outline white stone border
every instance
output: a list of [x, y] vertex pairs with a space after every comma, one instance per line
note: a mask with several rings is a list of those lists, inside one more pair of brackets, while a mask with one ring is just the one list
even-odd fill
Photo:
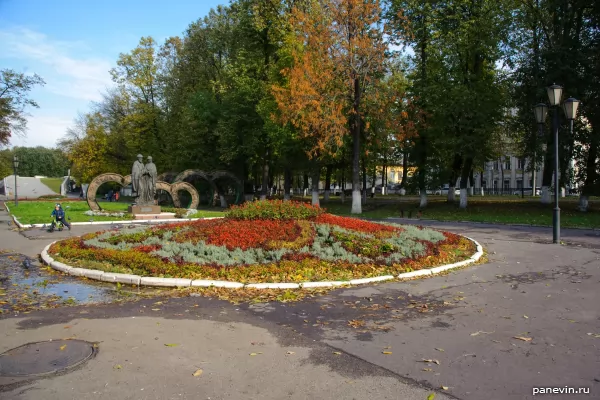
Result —
[[98, 270], [75, 268], [56, 261], [48, 254], [48, 250], [56, 241], [45, 247], [41, 253], [41, 257], [44, 263], [56, 270], [72, 275], [108, 282], [115, 282], [140, 286], [177, 287], [211, 287], [238, 288], [271, 289], [290, 289], [345, 286], [346, 285], [356, 285], [397, 279], [406, 279], [424, 276], [432, 276], [453, 269], [465, 266], [478, 261], [483, 254], [483, 247], [471, 237], [462, 236], [476, 244], [476, 252], [470, 258], [463, 261], [432, 268], [402, 273], [397, 276], [389, 275], [369, 278], [355, 279], [348, 281], [327, 281], [292, 283], [263, 283], [245, 284], [237, 282], [209, 280], [196, 280], [176, 278], [143, 277], [135, 275], [105, 272]]

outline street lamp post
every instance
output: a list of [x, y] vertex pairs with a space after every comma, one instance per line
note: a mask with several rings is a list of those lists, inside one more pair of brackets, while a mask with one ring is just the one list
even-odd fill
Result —
[[18, 202], [17, 183], [17, 170], [19, 163], [19, 161], [17, 156], [16, 154], [13, 158], [13, 162], [15, 181], [15, 191], [14, 189], [15, 196], [15, 206], [18, 206]]
[[554, 198], [553, 221], [553, 243], [560, 243], [560, 219], [559, 196], [558, 192], [559, 188], [559, 156], [558, 133], [559, 128], [558, 111], [561, 101], [563, 87], [555, 84], [548, 87], [547, 90], [550, 106], [554, 108], [553, 115], [554, 154]]
[[[560, 243], [560, 219], [559, 196], [558, 192], [559, 186], [559, 154], [558, 131], [559, 130], [558, 109], [561, 103], [563, 88], [555, 84], [548, 87], [547, 90], [550, 106], [554, 108], [553, 117], [554, 153], [554, 198], [553, 221], [553, 243]], [[576, 117], [577, 109], [579, 105], [579, 101], [570, 97], [564, 102], [563, 107], [566, 116], [571, 122], [571, 134], [573, 127], [573, 121]], [[544, 123], [548, 110], [548, 105], [541, 103], [534, 106], [534, 112], [536, 120], [540, 125]]]

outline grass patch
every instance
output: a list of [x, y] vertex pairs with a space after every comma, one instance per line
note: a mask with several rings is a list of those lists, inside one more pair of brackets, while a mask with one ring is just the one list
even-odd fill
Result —
[[[506, 196], [502, 198], [469, 198], [468, 208], [464, 210], [458, 209], [458, 202], [454, 204], [447, 203], [445, 199], [438, 198], [430, 199], [427, 207], [422, 210], [421, 218], [445, 221], [464, 221], [511, 224], [526, 224], [546, 226], [552, 226], [552, 217], [553, 205], [541, 205], [538, 199], [523, 199]], [[583, 213], [577, 210], [578, 203], [577, 199], [561, 199], [560, 203], [561, 213], [561, 226], [566, 228], [570, 227], [585, 228], [600, 228], [600, 201], [595, 200], [589, 201], [589, 209], [587, 213]], [[363, 207], [362, 218], [383, 219], [390, 217], [400, 217], [402, 210], [407, 218], [410, 210], [413, 219], [417, 217], [418, 201], [414, 200], [403, 200], [387, 201], [380, 199], [369, 199]], [[347, 200], [343, 205], [338, 199], [322, 204], [330, 213], [340, 215], [350, 215], [351, 201]]]
[[[57, 201], [20, 201], [18, 206], [9, 205], [11, 213], [23, 224], [39, 224], [51, 222], [51, 214]], [[131, 220], [132, 216], [128, 214], [122, 217], [108, 216], [89, 216], [84, 213], [90, 210], [87, 201], [65, 201], [61, 203], [70, 222], [88, 222], [92, 219], [95, 221], [114, 221]], [[100, 202], [104, 212], [127, 212], [128, 207], [131, 203], [119, 202]], [[201, 218], [208, 217], [223, 216], [223, 212], [214, 210], [198, 210], [198, 212], [189, 218]]]
[[41, 178], [40, 181], [49, 188], [56, 193], [59, 194], [61, 193], [61, 185], [64, 179], [60, 178]]

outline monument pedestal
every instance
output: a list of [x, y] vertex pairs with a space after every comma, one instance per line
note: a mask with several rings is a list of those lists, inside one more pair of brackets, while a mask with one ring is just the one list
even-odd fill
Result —
[[128, 212], [134, 215], [134, 216], [142, 214], [149, 214], [160, 215], [161, 213], [161, 207], [157, 205], [132, 205], [128, 207]]
[[159, 214], [134, 214], [134, 219], [137, 220], [152, 220], [171, 219], [175, 219], [176, 214], [174, 213], [163, 212]]

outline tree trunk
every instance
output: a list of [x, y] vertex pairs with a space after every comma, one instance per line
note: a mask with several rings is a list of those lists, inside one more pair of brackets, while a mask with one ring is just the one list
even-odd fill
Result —
[[284, 201], [289, 201], [291, 198], [290, 191], [292, 174], [290, 168], [286, 167], [284, 170]]
[[262, 200], [266, 200], [268, 195], [269, 189], [269, 151], [267, 150], [265, 155], [263, 167], [262, 172], [262, 189], [260, 199]]
[[472, 167], [469, 174], [469, 189], [468, 191], [470, 196], [473, 196], [474, 194], [474, 187], [475, 183], [474, 174], [474, 170]]
[[408, 151], [405, 149], [403, 156], [402, 167], [402, 174], [401, 185], [400, 183], [401, 188], [405, 188], [406, 186], [407, 181], [408, 163]]
[[542, 183], [541, 204], [551, 204], [551, 196], [550, 189], [552, 181], [553, 173], [553, 158], [554, 160], [553, 151], [553, 135], [548, 135], [547, 140], [547, 146], [544, 157], [544, 166], [542, 178]]
[[309, 178], [307, 173], [305, 173], [303, 174], [304, 182], [303, 186], [302, 195], [303, 197], [306, 196], [306, 193], [309, 187]]
[[387, 166], [386, 165], [386, 161], [384, 161], [384, 164], [382, 168], [382, 195], [386, 194], [385, 193], [385, 188], [387, 188], [387, 181], [386, 183], [387, 175], [386, 170]]
[[453, 163], [452, 168], [452, 172], [449, 183], [449, 187], [447, 197], [447, 201], [451, 203], [455, 202], [455, 188], [459, 173], [461, 170], [462, 162], [463, 164], [462, 156], [456, 153]]
[[325, 184], [324, 195], [324, 200], [325, 202], [329, 201], [330, 193], [331, 179], [332, 169], [333, 169], [332, 165], [327, 165], [326, 170]]
[[341, 182], [341, 192], [340, 196], [341, 200], [341, 204], [345, 202], [345, 191], [346, 187], [345, 170], [345, 165], [342, 165]]
[[[600, 140], [598, 138], [600, 131], [593, 128], [591, 135], [591, 140], [586, 163], [586, 176], [579, 200], [579, 210], [583, 212], [588, 212], [589, 196], [594, 195], [594, 188], [599, 185], [595, 182], [598, 180], [596, 160], [599, 154], [599, 144]], [[595, 123], [592, 127], [596, 127]]]
[[351, 214], [362, 214], [362, 208], [360, 190], [360, 144], [361, 122], [360, 108], [361, 92], [360, 81], [356, 76], [354, 81], [353, 124], [353, 130], [352, 134], [353, 138], [353, 149], [352, 172], [352, 203]]
[[367, 173], [365, 160], [363, 158], [362, 163], [362, 189], [363, 187], [362, 194], [362, 204], [366, 204], [367, 198]]
[[315, 206], [320, 206], [319, 197], [319, 184], [321, 168], [317, 166], [313, 172], [312, 179], [312, 205]]
[[483, 181], [483, 176], [486, 169], [486, 163], [484, 162], [483, 168], [481, 173], [480, 176], [480, 194], [483, 198], [484, 194]]
[[[420, 136], [419, 139], [418, 158], [417, 162], [418, 174], [418, 182], [420, 194], [420, 199], [419, 208], [423, 208], [427, 207], [428, 202], [426, 188], [426, 166], [427, 156], [426, 147], [427, 143], [424, 136]], [[404, 178], [404, 171], [403, 173], [403, 180]]]
[[504, 178], [503, 161], [501, 157], [498, 162], [501, 175], [501, 179], [500, 186], [501, 191], [500, 192], [502, 196], [504, 193]]
[[465, 160], [462, 170], [460, 182], [460, 202], [459, 207], [466, 210], [468, 201], [467, 196], [467, 186], [469, 177], [472, 172], [473, 159], [468, 156]]

